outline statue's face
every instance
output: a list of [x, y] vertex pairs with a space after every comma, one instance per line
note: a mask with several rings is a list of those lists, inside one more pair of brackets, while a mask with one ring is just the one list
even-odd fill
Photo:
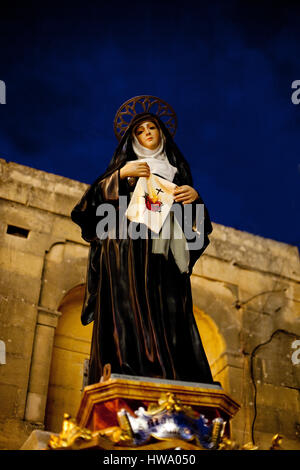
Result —
[[140, 124], [135, 128], [134, 132], [140, 144], [149, 149], [153, 150], [159, 146], [161, 138], [159, 129], [155, 123], [150, 121], [145, 121]]

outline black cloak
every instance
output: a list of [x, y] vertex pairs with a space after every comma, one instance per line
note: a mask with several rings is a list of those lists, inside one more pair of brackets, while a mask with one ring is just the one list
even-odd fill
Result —
[[[105, 364], [111, 364], [111, 372], [146, 377], [151, 377], [207, 383], [214, 383], [194, 318], [190, 278], [193, 266], [209, 243], [208, 235], [213, 230], [207, 209], [204, 205], [205, 216], [202, 228], [204, 232], [204, 244], [200, 250], [190, 250], [189, 273], [180, 273], [170, 249], [167, 260], [162, 254], [151, 254], [151, 234], [147, 239], [117, 238], [108, 238], [101, 240], [97, 237], [96, 226], [100, 219], [96, 214], [96, 209], [100, 204], [108, 202], [115, 205], [117, 211], [119, 195], [129, 195], [134, 189], [126, 179], [121, 180], [119, 170], [127, 161], [137, 159], [132, 149], [131, 134], [134, 127], [145, 119], [154, 120], [160, 127], [166, 138], [166, 152], [170, 163], [178, 169], [172, 182], [178, 185], [193, 185], [190, 168], [164, 124], [156, 115], [143, 113], [135, 117], [120, 142], [107, 169], [88, 189], [71, 213], [72, 220], [81, 227], [83, 239], [90, 243], [86, 288], [81, 318], [83, 326], [94, 320], [88, 383], [93, 384], [100, 380]], [[193, 224], [195, 217], [195, 204], [204, 203], [200, 196], [193, 204]]]

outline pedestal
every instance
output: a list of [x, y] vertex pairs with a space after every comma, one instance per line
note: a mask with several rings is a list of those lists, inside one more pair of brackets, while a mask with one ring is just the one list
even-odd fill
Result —
[[107, 381], [85, 387], [79, 409], [77, 415], [77, 421], [80, 426], [95, 431], [102, 429], [108, 426], [118, 425], [116, 414], [122, 407], [132, 413], [140, 407], [147, 407], [151, 404], [156, 404], [162, 395], [169, 393], [174, 394], [177, 400], [180, 400], [181, 404], [192, 407], [196, 411], [204, 415], [207, 419], [211, 420], [217, 417], [221, 417], [229, 423], [230, 419], [235, 415], [239, 408], [238, 404], [224, 392], [220, 385], [215, 385], [176, 381], [112, 374]]
[[219, 448], [223, 439], [230, 441], [230, 421], [239, 409], [239, 405], [218, 385], [173, 381], [160, 379], [119, 375], [113, 374], [101, 382], [85, 387], [76, 420], [65, 414], [63, 429], [59, 436], [53, 436], [49, 442], [49, 447], [53, 449], [84, 449], [95, 448], [101, 450], [151, 450], [174, 449], [207, 450]]

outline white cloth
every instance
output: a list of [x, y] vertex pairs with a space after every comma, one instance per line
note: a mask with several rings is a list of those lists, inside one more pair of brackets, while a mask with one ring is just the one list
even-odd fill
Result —
[[[170, 211], [161, 231], [158, 237], [152, 240], [152, 253], [163, 254], [167, 260], [168, 256], [169, 249], [171, 249], [173, 256], [178, 267], [182, 274], [189, 271], [189, 265], [190, 257], [186, 239], [184, 235], [180, 225], [173, 211]], [[167, 233], [169, 229], [169, 236], [167, 237], [164, 236], [165, 229]]]
[[154, 232], [158, 234], [160, 231], [169, 213], [174, 201], [173, 192], [176, 185], [165, 179], [155, 175], [151, 174], [149, 177], [140, 177], [137, 183], [130, 202], [125, 214], [129, 220], [139, 223], [143, 223]]
[[167, 260], [168, 258], [169, 249], [171, 249], [173, 256], [178, 267], [181, 272], [188, 272], [190, 257], [185, 236], [179, 223], [171, 208], [174, 200], [173, 191], [176, 185], [164, 179], [150, 173], [150, 177], [140, 177], [132, 194], [131, 200], [125, 214], [128, 219], [136, 223], [143, 223], [156, 235], [152, 236], [152, 253], [157, 254], [163, 254]]
[[[147, 162], [150, 168], [151, 174], [149, 178], [140, 177], [137, 183], [125, 215], [131, 220], [138, 223], [144, 223], [155, 233], [160, 234], [152, 239], [152, 253], [163, 254], [167, 260], [169, 249], [171, 249], [176, 263], [181, 273], [188, 273], [190, 257], [185, 236], [179, 223], [174, 213], [170, 210], [174, 200], [173, 191], [176, 185], [172, 183], [175, 175], [178, 170], [169, 161], [165, 151], [165, 137], [160, 128], [160, 134], [161, 138], [160, 143], [156, 149], [152, 150], [141, 145], [134, 133], [132, 143], [133, 149], [139, 160]], [[154, 204], [149, 206], [149, 199], [148, 202], [148, 210], [145, 202], [147, 193]], [[159, 193], [156, 189], [162, 189]]]

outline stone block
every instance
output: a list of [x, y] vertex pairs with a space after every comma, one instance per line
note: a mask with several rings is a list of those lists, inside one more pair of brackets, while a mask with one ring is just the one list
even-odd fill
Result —
[[41, 325], [37, 325], [36, 330], [32, 364], [31, 365], [31, 369], [30, 392], [35, 393], [41, 394], [47, 396], [50, 365], [49, 356], [51, 359], [52, 353], [54, 333], [54, 328]]
[[[41, 294], [41, 304], [45, 307], [52, 309], [57, 309], [66, 293], [77, 285], [85, 282], [87, 267], [87, 258], [79, 258], [79, 260], [75, 258], [65, 258], [65, 251], [62, 247], [53, 251], [49, 260], [47, 259], [44, 275], [43, 286]], [[69, 249], [68, 253], [70, 256], [71, 252]]]
[[[27, 385], [29, 376], [29, 372], [31, 360], [31, 355], [27, 353], [27, 356], [22, 355], [11, 354], [8, 352], [6, 356], [6, 364], [1, 366], [0, 375], [0, 382], [9, 385], [14, 385], [21, 389], [26, 390]], [[11, 343], [7, 343], [8, 348]]]
[[[272, 440], [275, 434], [271, 433], [257, 431], [255, 434], [255, 441], [256, 445], [258, 445], [260, 450], [269, 450], [271, 446]], [[300, 450], [300, 441], [297, 439], [290, 439], [285, 436], [283, 436], [281, 447], [284, 450]]]
[[[297, 282], [290, 281], [289, 286], [290, 292], [287, 293], [289, 294], [288, 296], [296, 301], [300, 302], [300, 283], [295, 283]], [[298, 307], [299, 317], [300, 315], [300, 306], [298, 306]]]
[[51, 232], [53, 221], [53, 215], [45, 211], [30, 207], [31, 206], [20, 204], [12, 201], [0, 200], [0, 205], [1, 221], [6, 224], [10, 224], [26, 228], [33, 232], [38, 232], [42, 234], [49, 235]]
[[222, 259], [209, 256], [204, 254], [195, 265], [193, 270], [193, 274], [202, 276], [219, 281], [231, 282], [237, 285], [239, 268], [235, 266], [231, 263]]
[[279, 410], [289, 411], [294, 418], [300, 411], [299, 390], [285, 387], [276, 386], [269, 384], [259, 384], [257, 387], [257, 404], [260, 408], [263, 415], [264, 414], [263, 410], [265, 406], [277, 411]]
[[1, 188], [0, 197], [13, 201], [17, 201], [28, 206], [38, 207], [48, 212], [62, 213], [69, 216], [70, 211], [82, 196], [89, 185], [57, 175], [38, 170], [11, 162], [7, 162], [2, 159], [0, 165], [0, 172]]
[[207, 305], [212, 301], [218, 302], [224, 305], [233, 306], [235, 305], [236, 298], [231, 289], [226, 286], [224, 282], [214, 281], [216, 280], [211, 280], [197, 276], [191, 275], [191, 281], [192, 291], [194, 304], [195, 304], [202, 310], [206, 312], [207, 310]]
[[258, 430], [262, 432], [271, 433], [274, 435], [279, 432], [279, 428], [280, 424], [278, 418], [278, 414], [276, 409], [271, 406], [265, 405], [257, 405], [257, 413], [255, 423], [255, 431]]
[[43, 325], [41, 326], [51, 327], [54, 331], [57, 326], [57, 324], [59, 317], [60, 312], [51, 311], [41, 310], [43, 308], [41, 307], [40, 306], [39, 310], [37, 322], [37, 325]]
[[252, 310], [255, 310], [264, 314], [269, 314], [271, 315], [280, 314], [281, 310], [285, 309], [289, 303], [286, 293], [288, 286], [286, 283], [282, 283], [276, 282], [276, 285], [270, 277], [269, 282], [270, 280], [269, 286], [263, 285], [259, 285], [257, 281], [252, 285], [252, 289], [254, 288], [254, 284], [256, 285], [256, 290], [251, 292], [242, 288], [239, 289], [240, 295], [239, 303], [242, 308], [248, 308]]
[[25, 420], [43, 425], [47, 396], [39, 393], [29, 392], [28, 393], [26, 407]]
[[35, 187], [31, 187], [31, 189], [28, 198], [28, 203], [31, 207], [35, 207], [51, 213], [63, 215], [69, 217], [72, 209], [74, 206], [74, 199], [72, 195], [66, 194], [61, 194], [55, 191], [55, 190], [47, 192], [47, 197], [45, 197], [45, 192], [44, 188]]
[[242, 231], [220, 225], [214, 223], [211, 237], [211, 243], [206, 251], [206, 254], [232, 262], [242, 267], [248, 267], [260, 271], [277, 274], [296, 280], [300, 280], [300, 274], [299, 253], [297, 247], [258, 236]]
[[[1, 302], [0, 303], [0, 314], [1, 324], [2, 328], [10, 328], [17, 327], [26, 329], [27, 328], [32, 328], [32, 326], [35, 322], [37, 313], [37, 309], [35, 304], [26, 302], [22, 299], [7, 297], [4, 294], [0, 293]], [[7, 337], [10, 337], [9, 333]]]
[[6, 344], [6, 348], [7, 364], [9, 364], [10, 358], [23, 358], [26, 360], [31, 357], [32, 347], [32, 341], [34, 334], [34, 325], [32, 324], [25, 327], [23, 326], [13, 326], [1, 327], [1, 336]]
[[86, 246], [78, 245], [78, 243], [66, 243], [65, 250], [65, 259], [68, 260], [76, 262], [81, 261], [85, 263], [87, 262], [88, 255], [89, 251], [89, 247], [87, 244]]
[[[10, 418], [16, 416], [16, 410], [18, 394], [18, 387], [13, 384], [4, 384], [0, 378], [1, 393], [0, 408], [0, 413], [1, 419]], [[1, 366], [1, 368], [3, 367], [5, 366]]]
[[290, 439], [296, 440], [297, 438], [297, 433], [296, 435], [297, 428], [297, 424], [299, 424], [299, 405], [298, 407], [298, 411], [296, 414], [296, 410], [288, 409], [281, 409], [281, 408], [277, 410], [279, 426], [279, 433]]
[[34, 305], [38, 303], [40, 289], [40, 285], [41, 281], [40, 277], [32, 277], [29, 273], [27, 276], [17, 273], [19, 272], [8, 271], [0, 267], [0, 292], [1, 300], [5, 302], [8, 306], [7, 302], [18, 300], [18, 301]]
[[279, 332], [273, 337], [272, 341], [258, 349], [255, 358], [255, 365], [258, 360], [260, 360], [261, 366], [258, 372], [254, 368], [256, 378], [260, 380], [262, 383], [271, 384], [277, 387], [290, 387], [290, 389], [295, 389], [299, 388], [300, 382], [300, 364], [294, 364], [292, 361], [292, 355], [295, 350], [291, 347], [295, 337]]
[[259, 312], [252, 310], [249, 308], [245, 308], [243, 311], [243, 317], [241, 331], [241, 342], [243, 350], [246, 353], [251, 354], [254, 349], [259, 345], [267, 341], [270, 337], [274, 330], [273, 320], [270, 315], [264, 315]]
[[48, 448], [48, 443], [50, 439], [51, 436], [54, 435], [58, 436], [59, 435], [48, 431], [38, 430], [34, 430], [27, 439], [21, 447], [20, 450], [47, 450]]
[[28, 199], [29, 195], [30, 188], [21, 183], [22, 182], [12, 183], [12, 179], [5, 181], [2, 178], [0, 186], [0, 198], [10, 201], [14, 201], [18, 203], [23, 204], [25, 205]]
[[35, 429], [39, 427], [22, 420], [10, 418], [12, 419], [0, 420], [0, 449], [11, 450], [19, 450], [22, 445], [27, 439], [31, 433]]
[[69, 213], [69, 216], [61, 217], [56, 216], [56, 220], [52, 230], [52, 237], [64, 238], [69, 240], [75, 243], [89, 248], [89, 244], [82, 238], [81, 234], [81, 230], [79, 226], [72, 221]]
[[21, 251], [16, 251], [13, 246], [11, 248], [0, 246], [0, 251], [1, 269], [21, 275], [27, 277], [40, 277], [41, 275], [43, 264], [43, 257], [29, 253], [25, 253]]

